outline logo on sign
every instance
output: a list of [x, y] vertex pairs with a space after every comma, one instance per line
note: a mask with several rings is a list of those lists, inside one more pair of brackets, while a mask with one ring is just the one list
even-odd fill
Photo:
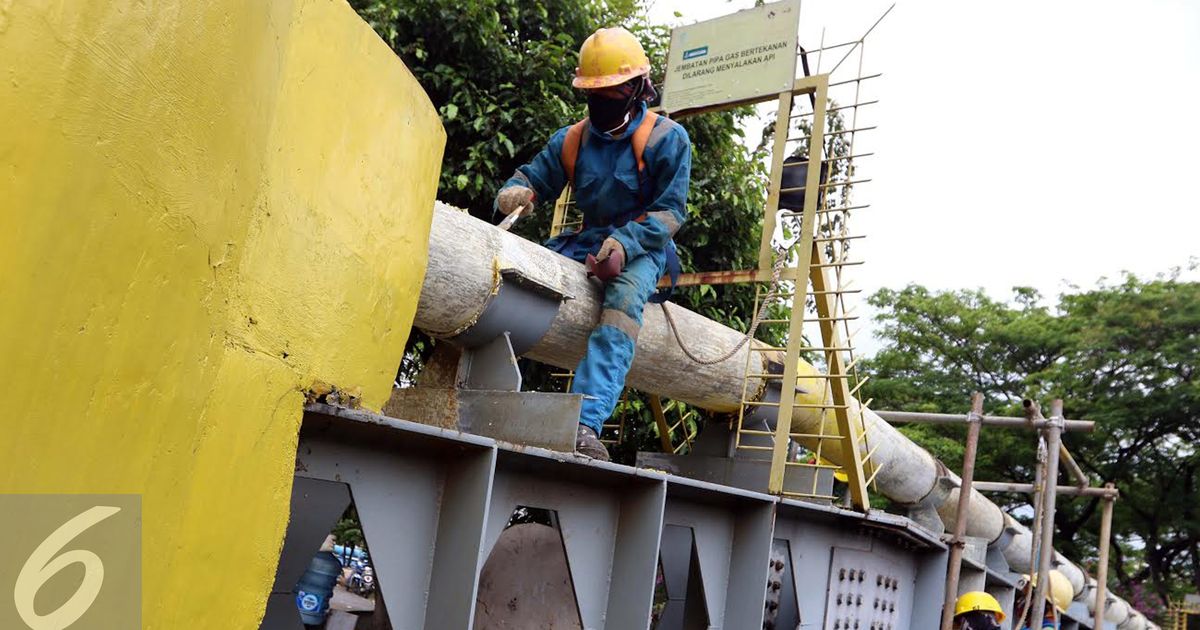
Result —
[[300, 609], [309, 612], [316, 612], [320, 607], [321, 601], [319, 597], [313, 594], [300, 591], [297, 595], [297, 602]]
[[706, 46], [685, 50], [683, 54], [683, 60], [688, 60], [702, 57], [708, 54], [708, 47]]

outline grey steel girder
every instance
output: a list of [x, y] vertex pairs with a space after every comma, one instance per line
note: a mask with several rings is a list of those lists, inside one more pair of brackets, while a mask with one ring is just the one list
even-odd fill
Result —
[[[544, 449], [521, 446], [456, 431], [323, 404], [307, 406], [297, 451], [296, 489], [323, 483], [347, 488], [360, 515], [383, 598], [394, 629], [465, 629], [473, 627], [480, 570], [517, 505], [551, 510], [562, 537], [582, 629], [649, 629], [659, 563], [663, 568], [669, 606], [656, 628], [671, 630], [695, 627], [735, 630], [762, 628], [771, 549], [785, 549], [788, 566], [771, 579], [786, 584], [776, 604], [780, 629], [788, 616], [808, 627], [832, 627], [825, 606], [836, 549], [859, 549], [912, 571], [907, 590], [916, 601], [938, 601], [945, 572], [945, 547], [937, 537], [902, 517], [876, 512], [866, 515], [829, 506], [802, 502]], [[315, 551], [303, 501], [296, 502], [284, 547], [283, 567], [297, 566]], [[908, 606], [895, 628], [925, 628], [938, 619], [928, 606]]]

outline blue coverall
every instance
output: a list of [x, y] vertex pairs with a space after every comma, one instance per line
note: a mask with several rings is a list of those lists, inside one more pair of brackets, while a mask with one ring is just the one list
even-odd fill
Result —
[[[615, 237], [625, 249], [626, 265], [622, 273], [607, 284], [600, 321], [589, 337], [587, 352], [576, 369], [571, 392], [584, 394], [580, 422], [599, 433], [619, 400], [634, 354], [636, 338], [643, 321], [642, 310], [665, 270], [668, 243], [685, 220], [691, 161], [690, 138], [681, 126], [663, 116], [658, 119], [642, 154], [648, 176], [641, 184], [630, 138], [646, 114], [644, 102], [623, 133], [615, 136], [589, 127], [582, 140], [576, 162], [574, 200], [583, 214], [583, 228], [577, 233], [565, 233], [546, 242], [545, 246], [583, 263], [588, 253], [596, 254], [607, 237]], [[568, 181], [561, 161], [562, 147], [569, 126], [556, 131], [542, 151], [528, 164], [520, 167], [501, 189], [517, 185], [532, 188], [538, 201], [551, 201], [557, 198]], [[641, 222], [629, 220], [647, 214]]]

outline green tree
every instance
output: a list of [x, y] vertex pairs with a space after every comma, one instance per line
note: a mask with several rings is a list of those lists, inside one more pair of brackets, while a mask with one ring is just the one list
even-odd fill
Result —
[[569, 82], [576, 65], [578, 46], [610, 12], [621, 12], [621, 2], [613, 9], [589, 0], [547, 0], [535, 3], [518, 0], [353, 0], [352, 5], [401, 58], [420, 83], [441, 115], [447, 138], [438, 198], [483, 217], [490, 216], [492, 199], [499, 184], [543, 146], [553, 131], [583, 114], [582, 101], [575, 96]]
[[[1195, 507], [1200, 498], [1197, 486], [1200, 390], [1195, 371], [1200, 355], [1200, 283], [1179, 281], [1177, 272], [1144, 282], [1132, 276], [1088, 290], [1075, 289], [1059, 297], [1057, 305], [1048, 308], [1033, 289], [1017, 288], [1011, 302], [996, 301], [980, 291], [933, 292], [918, 286], [880, 291], [873, 296], [884, 346], [865, 369], [874, 376], [865, 388], [877, 408], [965, 413], [971, 391], [983, 392], [989, 413], [1019, 415], [1020, 400], [1063, 398], [1066, 416], [1097, 421], [1094, 434], [1067, 433], [1064, 440], [1085, 471], [1097, 482], [1114, 482], [1123, 493], [1116, 505], [1113, 532], [1115, 580], [1124, 593], [1146, 585], [1162, 600], [1200, 586], [1200, 521]], [[976, 478], [990, 480], [1033, 480], [1036, 439], [1030, 432], [987, 430], [983, 431]], [[1099, 500], [1064, 499], [1056, 516], [1056, 544], [1071, 558], [1095, 558]], [[956, 469], [962, 457], [963, 427], [920, 425], [901, 429]], [[1012, 511], [1029, 504], [1026, 497], [997, 495], [993, 498]]]

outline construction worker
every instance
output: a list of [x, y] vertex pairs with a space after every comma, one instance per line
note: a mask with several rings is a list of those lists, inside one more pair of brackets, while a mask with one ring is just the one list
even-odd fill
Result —
[[[1074, 597], [1074, 590], [1068, 578], [1060, 571], [1051, 569], [1049, 573], [1050, 583], [1045, 595], [1046, 600], [1037, 616], [1042, 619], [1040, 628], [1058, 628], [1061, 622], [1060, 616], [1066, 611]], [[1033, 592], [1036, 587], [1036, 575], [1032, 577], [1024, 573], [1019, 584], [1022, 602], [1026, 602], [1033, 596]], [[1029, 626], [1025, 626], [1023, 630], [1029, 630]], [[1023, 605], [1021, 609], [1027, 608]]]
[[999, 603], [991, 594], [981, 591], [974, 591], [962, 594], [956, 602], [953, 626], [955, 630], [997, 630], [1001, 628], [1000, 624], [1005, 618], [1005, 614]]
[[603, 309], [588, 341], [587, 352], [576, 368], [571, 392], [584, 395], [576, 444], [576, 452], [606, 461], [610, 458], [599, 438], [603, 424], [613, 412], [632, 361], [646, 301], [666, 299], [654, 291], [665, 270], [677, 278], [679, 267], [672, 238], [684, 222], [691, 161], [689, 136], [681, 126], [646, 109], [655, 94], [649, 79], [650, 63], [639, 41], [624, 28], [601, 28], [583, 42], [573, 85], [586, 93], [588, 117], [553, 134], [544, 149], [506, 181], [497, 194], [494, 208], [505, 215], [515, 212], [530, 213], [538, 202], [553, 202], [568, 183], [573, 185], [575, 203], [583, 215], [583, 225], [578, 231], [566, 231], [544, 245], [588, 266], [589, 273], [604, 283]]

